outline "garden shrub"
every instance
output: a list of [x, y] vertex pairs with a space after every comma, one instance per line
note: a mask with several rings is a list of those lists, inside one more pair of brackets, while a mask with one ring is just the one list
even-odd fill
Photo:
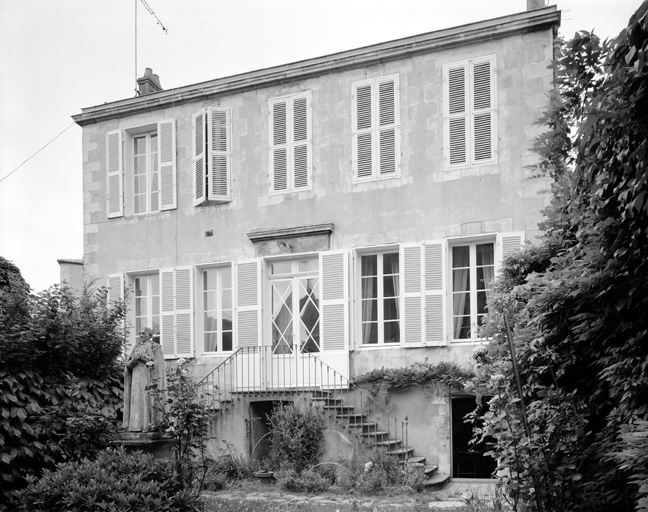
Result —
[[316, 464], [320, 455], [323, 439], [323, 433], [325, 421], [320, 412], [311, 407], [302, 412], [292, 404], [277, 406], [270, 418], [272, 434], [271, 449], [271, 457], [276, 467], [285, 467], [299, 470]]
[[111, 449], [100, 452], [95, 461], [86, 460], [60, 464], [55, 471], [45, 470], [42, 478], [28, 477], [29, 486], [19, 492], [16, 504], [18, 512], [95, 512], [99, 510], [119, 512], [190, 512], [198, 510], [196, 498], [190, 491], [182, 489], [181, 482], [174, 477], [172, 463], [141, 452], [126, 453], [123, 448], [118, 450]]
[[275, 478], [282, 489], [292, 492], [320, 493], [328, 489], [332, 483], [312, 467], [310, 467], [300, 472], [292, 468], [275, 471]]

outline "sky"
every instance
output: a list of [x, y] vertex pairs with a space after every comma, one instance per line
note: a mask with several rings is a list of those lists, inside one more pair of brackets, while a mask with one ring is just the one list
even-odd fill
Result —
[[[159, 75], [164, 90], [414, 35], [524, 11], [527, 0], [0, 0], [0, 255], [14, 262], [35, 292], [59, 282], [58, 260], [83, 258], [82, 131], [70, 118], [83, 108], [135, 96], [136, 76], [142, 76], [147, 66]], [[642, 1], [638, 0], [549, 0], [562, 11], [561, 36], [571, 38], [577, 30], [592, 30], [602, 38], [616, 36]]]

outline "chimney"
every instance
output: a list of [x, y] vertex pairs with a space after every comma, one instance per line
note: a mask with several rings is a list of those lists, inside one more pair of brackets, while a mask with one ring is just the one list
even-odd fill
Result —
[[145, 95], [157, 92], [163, 90], [160, 84], [159, 78], [157, 74], [153, 74], [151, 68], [146, 68], [145, 71], [144, 76], [137, 79], [138, 91], [138, 95]]
[[526, 1], [527, 5], [527, 11], [530, 11], [547, 7], [548, 3], [548, 0], [528, 0]]

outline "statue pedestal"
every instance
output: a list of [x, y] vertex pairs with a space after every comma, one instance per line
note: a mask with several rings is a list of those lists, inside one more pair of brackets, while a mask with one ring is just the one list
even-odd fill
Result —
[[174, 456], [173, 452], [174, 442], [173, 436], [157, 432], [140, 432], [120, 431], [112, 443], [117, 446], [122, 446], [127, 450], [139, 450], [147, 453], [151, 453], [157, 458], [163, 458], [173, 460]]

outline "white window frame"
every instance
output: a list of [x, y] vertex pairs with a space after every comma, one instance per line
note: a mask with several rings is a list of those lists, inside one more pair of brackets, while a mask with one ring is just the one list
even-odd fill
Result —
[[[493, 248], [493, 280], [497, 278], [499, 269], [498, 260], [498, 243], [497, 236], [495, 234], [486, 236], [454, 238], [448, 239], [448, 243], [447, 268], [446, 272], [448, 277], [447, 297], [448, 305], [447, 309], [448, 315], [448, 326], [450, 340], [455, 344], [482, 342], [487, 339], [476, 335], [479, 329], [477, 322], [477, 283], [476, 246], [482, 244], [492, 244]], [[468, 246], [470, 252], [469, 257], [470, 311], [471, 335], [469, 338], [455, 338], [454, 319], [454, 296], [453, 265], [453, 248], [463, 246]], [[488, 291], [492, 290], [492, 281]]]
[[[127, 324], [133, 327], [128, 332], [128, 344], [130, 348], [135, 345], [139, 334], [136, 328], [136, 296], [135, 279], [146, 278], [149, 282], [149, 291], [150, 289], [150, 281], [156, 278], [158, 287], [158, 307], [159, 329], [156, 334], [156, 341], [160, 344], [160, 336], [162, 325], [161, 309], [162, 307], [161, 286], [159, 269], [134, 271], [125, 273], [125, 286], [131, 296], [130, 304], [127, 313]], [[149, 296], [149, 304], [147, 314], [152, 313], [152, 305]]]
[[[355, 278], [356, 300], [355, 317], [356, 347], [366, 350], [379, 348], [383, 349], [396, 347], [400, 349], [404, 345], [403, 330], [403, 264], [399, 245], [391, 245], [369, 248], [360, 248], [355, 250]], [[396, 254], [399, 259], [399, 294], [396, 298], [399, 310], [398, 326], [399, 330], [399, 341], [391, 343], [384, 342], [384, 303], [382, 263], [383, 254]], [[377, 343], [363, 343], [362, 290], [362, 257], [377, 255], [377, 269], [378, 273], [377, 280], [376, 300], [378, 305], [377, 314], [378, 336]]]
[[[497, 94], [496, 61], [495, 55], [489, 55], [450, 63], [443, 65], [444, 101], [444, 169], [448, 170], [472, 167], [497, 163]], [[488, 108], [475, 108], [475, 67], [485, 63], [490, 63], [490, 95]], [[491, 151], [489, 158], [477, 158], [475, 147], [475, 118], [488, 113], [490, 117], [490, 138], [489, 142]], [[463, 86], [464, 103], [462, 112], [451, 111], [450, 92], [450, 80], [449, 75], [451, 70], [455, 71], [463, 70], [464, 88]], [[451, 141], [451, 134], [450, 123], [460, 120], [464, 120], [463, 141], [465, 160], [451, 164], [451, 147], [458, 145], [461, 141]]]
[[[197, 330], [201, 341], [199, 345], [202, 350], [202, 354], [206, 356], [219, 356], [231, 354], [236, 348], [235, 315], [235, 282], [234, 267], [231, 262], [224, 262], [213, 264], [197, 266], [198, 289], [200, 294], [199, 303], [197, 325]], [[206, 350], [205, 335], [205, 327], [204, 316], [206, 312], [204, 280], [204, 272], [214, 270], [219, 271], [216, 278], [217, 284], [216, 292], [218, 296], [218, 306], [216, 310], [217, 318], [217, 347], [220, 350], [212, 351]], [[221, 273], [222, 269], [230, 269], [230, 275], [231, 310], [232, 320], [232, 348], [229, 350], [223, 350], [223, 311], [222, 302], [223, 280]]]
[[[385, 76], [357, 81], [352, 83], [352, 155], [353, 183], [360, 183], [397, 178], [401, 176], [400, 105], [399, 82], [399, 74]], [[380, 85], [386, 83], [393, 83], [393, 122], [381, 124], [380, 93]], [[380, 135], [393, 130], [393, 171], [381, 172], [383, 142]], [[364, 119], [370, 121], [370, 126], [359, 127], [359, 89], [365, 89], [370, 88], [370, 116]], [[371, 173], [365, 172], [361, 177], [359, 152], [370, 143]], [[360, 142], [363, 137], [365, 142]]]
[[[284, 194], [308, 190], [312, 190], [312, 94], [310, 90], [290, 95], [272, 98], [268, 102], [268, 106], [270, 185], [270, 195], [276, 195]], [[275, 140], [275, 107], [284, 103], [286, 110], [285, 139], [282, 143]], [[306, 131], [305, 137], [296, 139], [298, 128], [295, 123], [295, 105], [298, 100], [304, 100], [306, 104], [306, 119], [302, 121], [302, 129]], [[285, 151], [285, 178], [286, 184], [285, 188], [277, 188], [277, 173], [275, 165], [275, 152]], [[296, 150], [302, 147], [306, 149], [306, 168], [298, 169], [297, 165]], [[305, 185], [298, 184], [299, 180], [305, 180]], [[300, 178], [299, 174], [306, 174]]]
[[[132, 192], [130, 195], [134, 215], [146, 215], [152, 213], [158, 213], [160, 210], [160, 197], [161, 193], [160, 186], [160, 171], [158, 163], [159, 142], [157, 129], [132, 136], [132, 152], [128, 155], [131, 160], [132, 171], [130, 177]], [[138, 175], [135, 174], [135, 160], [136, 156], [144, 156], [146, 160], [146, 170]], [[135, 183], [137, 177], [143, 175], [146, 177], [146, 190], [137, 194]], [[153, 174], [157, 176], [157, 207], [153, 208], [152, 202], [153, 188], [152, 190]], [[145, 139], [145, 152], [141, 155], [135, 155], [136, 139]], [[145, 206], [143, 211], [137, 212], [137, 195], [146, 197]], [[157, 147], [154, 154], [151, 150], [151, 139], [155, 137]]]

